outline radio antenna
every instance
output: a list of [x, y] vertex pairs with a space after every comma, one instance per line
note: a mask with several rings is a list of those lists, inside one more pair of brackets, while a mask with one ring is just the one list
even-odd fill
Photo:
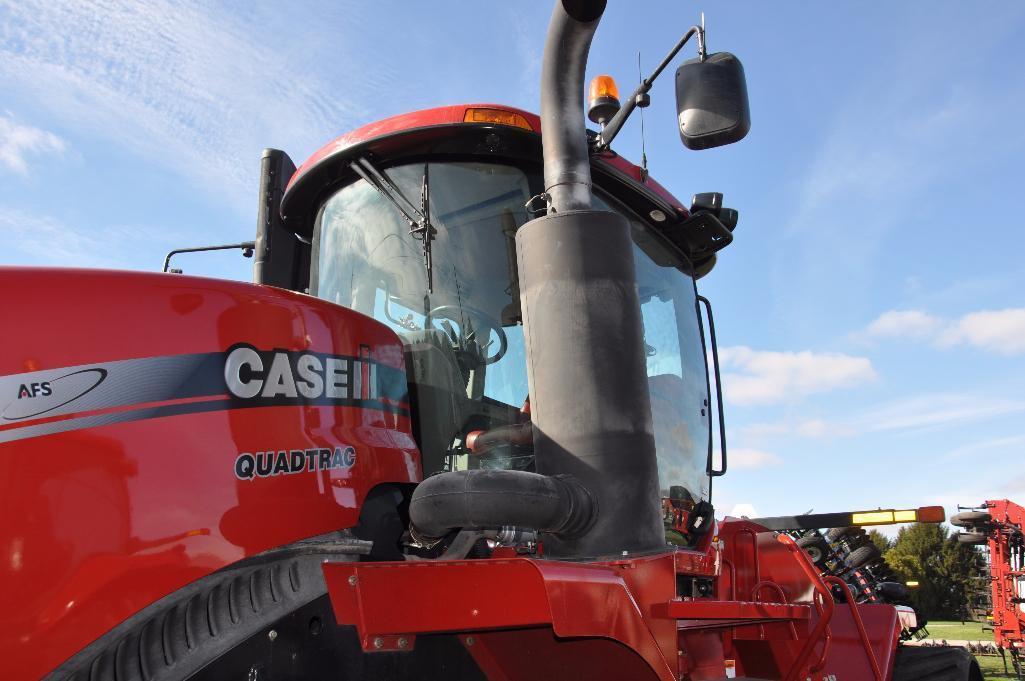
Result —
[[[641, 181], [646, 182], [648, 175], [648, 169], [645, 144], [645, 133], [643, 108], [641, 108], [640, 115], [642, 152], [641, 163]], [[639, 83], [643, 83], [643, 74], [641, 68], [641, 52], [638, 51], [637, 59], [638, 67], [638, 75]]]

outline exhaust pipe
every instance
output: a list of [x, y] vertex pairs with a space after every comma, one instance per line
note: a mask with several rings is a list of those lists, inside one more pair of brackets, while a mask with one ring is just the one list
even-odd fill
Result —
[[545, 185], [551, 201], [549, 214], [523, 225], [516, 236], [521, 298], [537, 471], [543, 475], [571, 475], [596, 497], [597, 516], [591, 528], [578, 537], [549, 536], [543, 538], [546, 556], [577, 559], [663, 550], [666, 544], [661, 509], [639, 299], [637, 290], [629, 221], [618, 213], [591, 210], [590, 162], [584, 125], [584, 76], [590, 42], [605, 6], [604, 1], [562, 0], [555, 5], [546, 41], [541, 82]]
[[606, 5], [606, 0], [560, 0], [554, 8], [547, 33], [543, 56], [541, 88], [541, 115], [545, 186], [551, 211], [588, 210], [591, 205], [591, 174], [584, 120], [584, 82], [587, 59], [592, 39]]
[[540, 530], [546, 557], [577, 560], [661, 551], [665, 546], [640, 309], [628, 219], [618, 213], [591, 210], [591, 175], [584, 120], [584, 75], [590, 43], [605, 7], [605, 0], [560, 0], [555, 6], [548, 31], [542, 68], [541, 98], [545, 185], [549, 200], [549, 215], [528, 222], [516, 232], [516, 246], [537, 473], [479, 470], [438, 474], [418, 485], [409, 510], [414, 529], [428, 536], [439, 536], [458, 527], [517, 526]]

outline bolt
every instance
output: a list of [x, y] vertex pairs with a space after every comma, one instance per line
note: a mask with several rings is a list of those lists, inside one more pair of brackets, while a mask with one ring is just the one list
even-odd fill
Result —
[[473, 646], [475, 643], [475, 638], [472, 636], [467, 636], [465, 639], [465, 644], [468, 646]]
[[400, 637], [397, 642], [397, 644], [400, 649], [404, 649], [408, 647], [408, 641], [409, 640], [404, 637]]
[[348, 576], [348, 584], [353, 587], [357, 585], [358, 580], [355, 574]]
[[384, 644], [384, 640], [380, 637], [376, 637], [373, 641], [373, 646], [375, 649], [379, 649], [383, 648]]
[[268, 633], [268, 637], [271, 642], [272, 642], [276, 639], [278, 635], [276, 631], [277, 630], [270, 630]]

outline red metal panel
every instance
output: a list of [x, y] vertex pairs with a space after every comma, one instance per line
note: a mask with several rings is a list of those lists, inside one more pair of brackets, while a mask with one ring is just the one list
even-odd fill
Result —
[[[723, 678], [726, 658], [736, 659], [738, 673], [763, 678], [822, 678], [823, 670], [842, 670], [842, 677], [852, 681], [874, 678], [865, 641], [884, 670], [891, 666], [898, 633], [896, 610], [890, 606], [862, 607], [863, 630], [846, 606], [837, 606], [809, 560], [788, 537], [769, 532], [747, 522], [725, 523], [701, 564], [714, 565], [719, 547], [726, 546], [716, 598], [687, 600], [675, 598], [680, 552], [597, 563], [571, 563], [524, 558], [392, 563], [326, 564], [324, 570], [337, 621], [358, 627], [365, 649], [374, 650], [377, 636], [383, 649], [398, 637], [435, 632], [456, 632], [490, 679], [583, 678], [590, 679], [657, 678], [669, 681], [684, 675], [695, 681]], [[751, 594], [751, 600], [736, 601], [726, 595], [737, 591]], [[691, 567], [693, 555], [681, 564]]]
[[583, 575], [576, 564], [540, 562], [553, 615], [553, 628], [557, 636], [571, 637], [601, 636], [622, 642], [639, 654], [661, 678], [674, 679], [678, 662], [675, 658], [677, 632], [674, 620], [659, 617], [652, 609], [652, 604], [665, 602], [675, 594], [675, 577], [673, 560], [671, 554], [609, 564], [605, 567], [595, 567]]
[[760, 602], [722, 601], [707, 599], [696, 599], [694, 600], [673, 600], [668, 605], [668, 615], [680, 619], [732, 619], [767, 620], [779, 619], [796, 620], [809, 619], [811, 612], [811, 606]]
[[[882, 681], [883, 676], [870, 638], [867, 631], [861, 611], [848, 584], [840, 578], [833, 575], [822, 578], [824, 582], [840, 589], [843, 594], [852, 619], [854, 623], [861, 643], [874, 678], [878, 681]], [[897, 643], [897, 637], [895, 634], [890, 642], [891, 647]], [[892, 616], [897, 617], [896, 610]], [[898, 626], [896, 634], [901, 630]]]
[[714, 531], [707, 533], [701, 540], [696, 550], [679, 549], [674, 553], [676, 573], [712, 577], [718, 575], [720, 553], [716, 546], [712, 546]]
[[[828, 654], [822, 674], [833, 674], [839, 679], [874, 679], [874, 674], [869, 659], [866, 655], [856, 622], [850, 607], [845, 604], [837, 604], [835, 613], [830, 624], [830, 641]], [[858, 605], [858, 611], [862, 620], [883, 678], [890, 678], [901, 628], [896, 611], [891, 605]]]
[[479, 561], [438, 561], [390, 562], [355, 564], [327, 563], [324, 568], [337, 621], [354, 623], [362, 635], [365, 648], [372, 649], [372, 637], [385, 634], [422, 633], [456, 630], [473, 631], [493, 628], [549, 624], [552, 620], [543, 582], [534, 563], [525, 559]]
[[[676, 679], [676, 632], [674, 620], [653, 618], [650, 603], [667, 601], [674, 589], [672, 554], [604, 564], [565, 563], [527, 559], [348, 564], [328, 563], [323, 567], [337, 621], [356, 625], [366, 648], [377, 635], [458, 631], [463, 632], [547, 624], [558, 638], [602, 637], [622, 643], [637, 653], [657, 677], [670, 681]], [[669, 650], [672, 656], [672, 665], [663, 652]]]
[[550, 627], [482, 632], [460, 636], [471, 655], [490, 681], [626, 681], [653, 681], [659, 678], [639, 656], [627, 646], [611, 640], [598, 638], [564, 639], [556, 636]]
[[[289, 189], [314, 168], [335, 155], [349, 148], [376, 138], [421, 128], [444, 125], [458, 125], [463, 123], [465, 113], [468, 108], [494, 108], [515, 113], [524, 117], [536, 133], [540, 134], [540, 118], [535, 114], [518, 108], [497, 104], [471, 103], [439, 107], [402, 114], [368, 124], [340, 136], [317, 151], [298, 167], [287, 185]], [[642, 179], [641, 169], [618, 154], [608, 152], [595, 157], [596, 162], [612, 167], [653, 191], [679, 211], [686, 212], [686, 207], [658, 182], [649, 177]]]
[[496, 108], [522, 115], [536, 132], [540, 132], [540, 118], [535, 114], [514, 107], [492, 104], [473, 103], [438, 107], [402, 114], [371, 123], [344, 134], [322, 147], [299, 166], [288, 183], [289, 189], [306, 173], [326, 159], [349, 148], [376, 138], [409, 130], [433, 126], [463, 123], [465, 113], [468, 108]]
[[[229, 404], [210, 411], [146, 418], [24, 438], [26, 424], [63, 422], [82, 417], [77, 413], [4, 422], [0, 436], [22, 438], [0, 443], [0, 513], [6, 520], [0, 532], [0, 648], [5, 654], [5, 678], [37, 678], [137, 610], [180, 587], [227, 564], [271, 547], [355, 524], [361, 499], [380, 481], [412, 482], [420, 479], [420, 466], [407, 415], [373, 409], [317, 405], [233, 408]], [[0, 302], [0, 316], [21, 330], [0, 338], [0, 378], [63, 367], [194, 353], [220, 353], [243, 340], [262, 349], [310, 350], [356, 356], [360, 345], [368, 345], [376, 362], [402, 369], [402, 345], [389, 329], [357, 313], [303, 295], [240, 283], [163, 274], [0, 267], [0, 289], [19, 293]], [[235, 477], [234, 464], [240, 452], [343, 445], [356, 447], [354, 466], [247, 480]], [[224, 395], [167, 401], [163, 405], [217, 403]], [[194, 376], [139, 376], [139, 381], [190, 381]], [[0, 395], [0, 413], [16, 397]], [[122, 405], [107, 412], [131, 410], [140, 405]]]
[[[834, 673], [838, 678], [853, 680], [876, 678], [855, 619], [847, 606], [835, 604], [815, 568], [789, 537], [769, 532], [749, 522], [729, 519], [721, 525], [719, 535], [724, 545], [723, 570], [717, 584], [719, 597], [809, 605], [815, 593], [819, 603], [810, 614], [811, 633], [796, 628], [789, 633], [777, 625], [773, 628], [737, 623], [737, 628], [724, 635], [726, 656], [737, 660], [737, 674], [761, 678], [822, 678], [822, 674]], [[899, 632], [896, 610], [892, 606], [878, 605], [858, 608], [864, 623], [864, 634], [884, 676], [892, 666]]]

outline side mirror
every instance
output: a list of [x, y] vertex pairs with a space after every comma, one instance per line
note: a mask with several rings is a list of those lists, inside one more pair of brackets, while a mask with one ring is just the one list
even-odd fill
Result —
[[721, 52], [708, 55], [705, 60], [691, 59], [682, 64], [676, 72], [677, 113], [681, 139], [687, 148], [695, 150], [711, 148], [733, 143], [743, 139], [750, 129], [750, 115], [745, 76], [741, 62], [731, 53]]

